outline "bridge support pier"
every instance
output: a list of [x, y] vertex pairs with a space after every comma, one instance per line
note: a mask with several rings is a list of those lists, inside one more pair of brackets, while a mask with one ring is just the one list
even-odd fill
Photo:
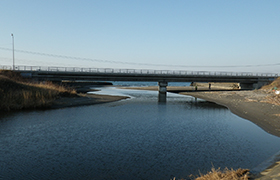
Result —
[[158, 101], [161, 102], [166, 102], [167, 90], [167, 88], [168, 82], [158, 82], [159, 88]]

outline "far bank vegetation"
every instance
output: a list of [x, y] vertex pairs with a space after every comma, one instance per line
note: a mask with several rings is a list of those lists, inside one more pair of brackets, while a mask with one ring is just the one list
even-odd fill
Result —
[[12, 110], [27, 109], [42, 108], [50, 106], [52, 101], [60, 97], [65, 96], [71, 97], [72, 96], [76, 96], [76, 91], [60, 86], [54, 84], [49, 82], [41, 83], [34, 83], [20, 77], [20, 75], [15, 72], [10, 71], [6, 71], [0, 70], [0, 111], [7, 111]]

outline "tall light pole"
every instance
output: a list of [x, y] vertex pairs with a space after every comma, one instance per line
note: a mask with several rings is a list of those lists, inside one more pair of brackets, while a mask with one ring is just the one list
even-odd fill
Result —
[[15, 70], [15, 64], [14, 51], [14, 38], [13, 33], [11, 34], [12, 38], [12, 42], [13, 56], [13, 70]]

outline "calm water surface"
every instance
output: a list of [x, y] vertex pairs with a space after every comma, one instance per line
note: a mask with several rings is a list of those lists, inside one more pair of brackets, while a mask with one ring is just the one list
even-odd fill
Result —
[[265, 132], [254, 124], [235, 115], [225, 108], [217, 105], [200, 100], [196, 101], [192, 97], [168, 94], [167, 103], [158, 103], [157, 92], [124, 90], [119, 90], [108, 88], [104, 91], [132, 96], [129, 100], [97, 105], [42, 111], [31, 111], [2, 114], [0, 118], [0, 179], [129, 179], [157, 179], [186, 178], [191, 174], [209, 171], [213, 165], [217, 167], [248, 168], [252, 169], [280, 150], [280, 139]]

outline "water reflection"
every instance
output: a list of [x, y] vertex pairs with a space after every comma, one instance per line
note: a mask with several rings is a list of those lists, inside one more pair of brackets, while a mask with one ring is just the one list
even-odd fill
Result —
[[226, 110], [227, 108], [225, 107], [215, 103], [202, 100], [190, 100], [192, 101], [188, 101], [186, 102], [187, 106], [194, 107], [194, 108], [209, 109], [221, 109]]
[[166, 93], [158, 93], [158, 102], [161, 103], [166, 103], [167, 95]]
[[272, 155], [280, 150], [280, 139], [266, 133], [252, 123], [234, 115], [222, 106], [200, 100], [195, 103], [191, 97], [168, 93], [166, 103], [158, 103], [157, 92], [139, 91], [122, 91], [126, 96], [131, 95], [131, 99], [113, 103], [45, 111], [37, 111], [21, 112], [6, 116], [2, 116], [0, 123], [0, 179], [141, 179], [157, 179], [186, 178], [190, 174], [198, 174], [199, 170], [203, 173], [211, 169], [213, 163], [215, 167], [253, 168]]

